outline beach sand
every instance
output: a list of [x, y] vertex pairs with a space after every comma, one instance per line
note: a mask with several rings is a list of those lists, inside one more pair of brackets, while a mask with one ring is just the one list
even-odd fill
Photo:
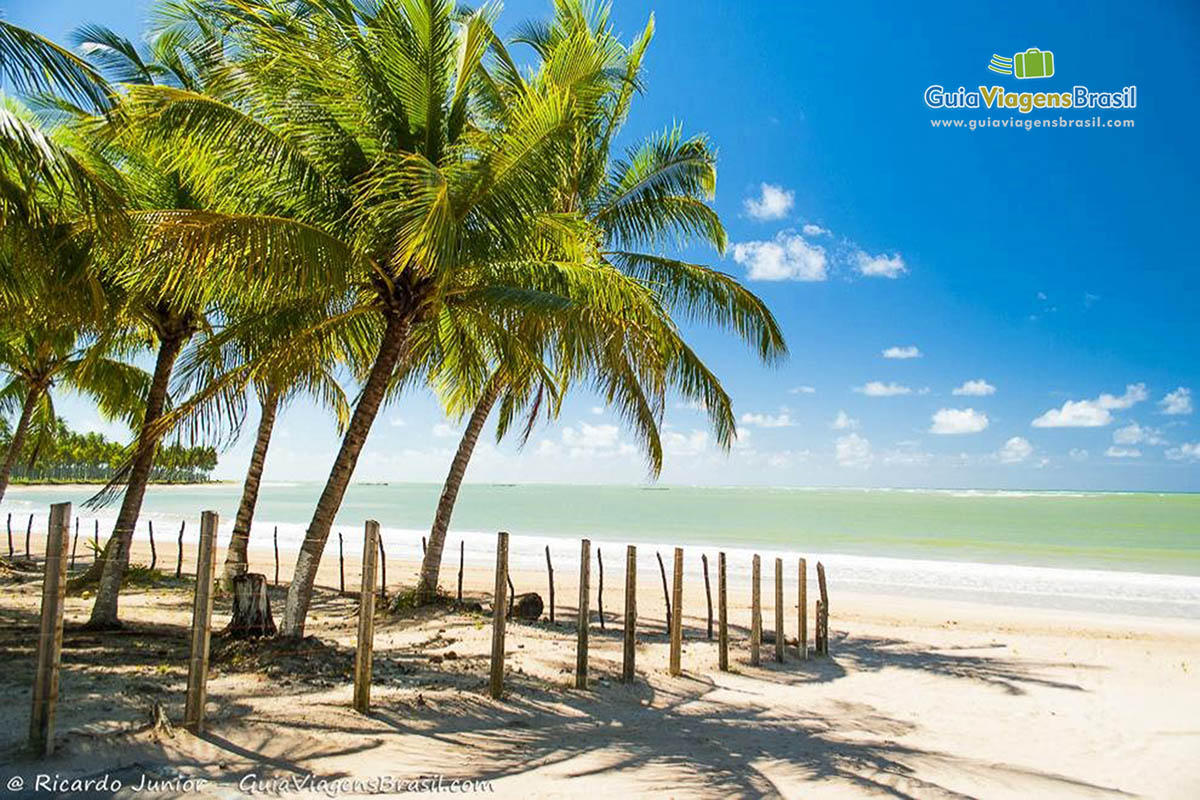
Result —
[[[604, 632], [593, 612], [589, 691], [574, 690], [577, 563], [556, 563], [556, 623], [508, 624], [506, 696], [497, 702], [487, 696], [490, 615], [441, 609], [377, 618], [372, 713], [363, 717], [350, 708], [357, 600], [338, 593], [336, 539], [326, 553], [307, 632], [320, 639], [267, 664], [255, 655], [256, 647], [214, 640], [205, 735], [177, 731], [170, 737], [147, 729], [148, 709], [157, 699], [176, 723], [183, 717], [191, 586], [128, 589], [120, 601], [126, 632], [100, 635], [75, 630], [90, 611], [91, 599], [68, 597], [55, 756], [40, 764], [24, 755], [41, 580], [0, 577], [0, 702], [6, 710], [0, 737], [0, 774], [6, 784], [17, 775], [31, 788], [39, 773], [74, 779], [122, 781], [118, 796], [350, 796], [371, 794], [369, 781], [395, 779], [401, 790], [423, 776], [446, 788], [453, 780], [487, 781], [491, 797], [651, 796], [674, 797], [1200, 797], [1200, 623], [851, 594], [830, 573], [831, 655], [801, 661], [792, 645], [780, 665], [766, 644], [761, 667], [749, 666], [749, 584], [729, 586], [731, 672], [717, 671], [717, 646], [706, 639], [706, 601], [697, 551], [688, 550], [684, 605], [683, 676], [669, 676], [661, 577], [642, 566], [638, 584], [639, 634], [636, 683], [620, 684], [624, 553], [606, 551]], [[796, 635], [796, 564], [785, 564], [785, 634]], [[491, 570], [467, 568], [465, 594], [489, 607]], [[412, 585], [417, 563], [388, 559], [389, 592]], [[774, 630], [773, 562], [763, 561], [764, 630]], [[513, 573], [516, 590], [547, 594], [545, 571]], [[441, 585], [453, 592], [457, 554], [448, 552]], [[213, 616], [216, 631], [228, 620], [229, 598], [220, 596]], [[255, 550], [251, 562], [270, 576], [271, 551]], [[347, 558], [346, 587], [358, 586], [358, 560]], [[809, 620], [818, 590], [810, 562]], [[136, 791], [145, 781], [164, 781], [159, 792]], [[277, 620], [285, 589], [271, 590]], [[158, 556], [174, 568], [173, 541]], [[133, 561], [148, 563], [148, 549], [138, 544]], [[284, 581], [294, 556], [284, 553]]]

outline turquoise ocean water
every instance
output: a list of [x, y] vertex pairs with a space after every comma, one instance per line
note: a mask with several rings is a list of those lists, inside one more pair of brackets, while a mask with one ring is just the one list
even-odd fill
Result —
[[[455, 512], [451, 539], [464, 538], [471, 562], [488, 563], [496, 529], [511, 531], [516, 563], [538, 566], [546, 543], [566, 559], [578, 554], [577, 541], [583, 536], [614, 547], [626, 543], [726, 550], [735, 574], [752, 552], [820, 557], [844, 584], [870, 591], [1200, 618], [1200, 494], [754, 488], [578, 486], [476, 484], [464, 486]], [[379, 520], [391, 553], [415, 558], [428, 527], [440, 487], [432, 484], [359, 485], [351, 486], [335, 527], [346, 535], [347, 549], [357, 549], [363, 519]], [[321, 486], [314, 483], [268, 483], [262, 487], [253, 541], [268, 547], [272, 530], [278, 528], [281, 546], [298, 545]], [[197, 520], [201, 509], [217, 510], [227, 530], [240, 496], [240, 485], [151, 487], [143, 511], [164, 530], [177, 530], [180, 519]], [[94, 512], [80, 507], [88, 490], [69, 487], [13, 487], [0, 510], [13, 513], [19, 540], [29, 513], [37, 513], [35, 528], [44, 528], [44, 512], [50, 501], [72, 500], [87, 530], [92, 517], [100, 516], [102, 536], [116, 508]], [[653, 560], [653, 548], [641, 547], [643, 557]]]

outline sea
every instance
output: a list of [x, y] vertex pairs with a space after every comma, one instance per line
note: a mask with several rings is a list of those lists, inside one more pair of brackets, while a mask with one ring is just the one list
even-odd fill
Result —
[[[683, 545], [690, 554], [726, 552], [731, 578], [748, 572], [752, 557], [820, 560], [838, 586], [865, 592], [1075, 610], [1200, 619], [1200, 494], [963, 490], [465, 484], [456, 506], [446, 551], [456, 553], [462, 540], [468, 565], [493, 565], [496, 531], [508, 531], [513, 568], [543, 568], [547, 545], [561, 570], [579, 559], [579, 540], [586, 537], [609, 558], [615, 574], [622, 569], [625, 544], [638, 544], [640, 569], [657, 570], [655, 555]], [[389, 559], [418, 559], [440, 491], [440, 484], [359, 484], [349, 487], [326, 552], [335, 554], [339, 532], [347, 554], [360, 551], [364, 520], [379, 521]], [[186, 541], [194, 541], [202, 509], [219, 512], [224, 542], [240, 498], [240, 483], [149, 487], [136, 537], [145, 540], [152, 521], [159, 541], [172, 542], [182, 522]], [[262, 485], [251, 540], [251, 560], [268, 560], [274, 534], [282, 549], [298, 547], [320, 491], [320, 483], [266, 483]], [[85, 540], [98, 525], [102, 541], [115, 518], [116, 504], [96, 510], [83, 505], [95, 489], [89, 487], [11, 486], [0, 508], [0, 522], [9, 516], [18, 552], [31, 514], [35, 531], [44, 531], [49, 503], [70, 501]]]

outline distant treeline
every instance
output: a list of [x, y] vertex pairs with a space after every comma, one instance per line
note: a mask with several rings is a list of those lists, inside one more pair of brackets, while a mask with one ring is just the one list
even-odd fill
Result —
[[[106, 482], [129, 458], [126, 444], [109, 440], [99, 433], [80, 433], [70, 430], [61, 417], [52, 436], [44, 438], [31, 435], [12, 471], [13, 482]], [[217, 463], [217, 453], [213, 447], [187, 447], [177, 444], [160, 446], [150, 477], [151, 482], [166, 483], [207, 482]], [[6, 451], [11, 440], [11, 425], [7, 419], [0, 418], [0, 452]]]

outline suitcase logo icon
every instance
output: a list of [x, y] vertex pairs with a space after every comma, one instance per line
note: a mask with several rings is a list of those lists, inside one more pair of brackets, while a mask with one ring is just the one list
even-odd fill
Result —
[[1025, 52], [1017, 53], [1011, 58], [994, 54], [988, 65], [988, 69], [1001, 74], [1012, 75], [1019, 79], [1046, 78], [1054, 75], [1054, 57], [1052, 51], [1043, 51], [1037, 48], [1029, 48]]

